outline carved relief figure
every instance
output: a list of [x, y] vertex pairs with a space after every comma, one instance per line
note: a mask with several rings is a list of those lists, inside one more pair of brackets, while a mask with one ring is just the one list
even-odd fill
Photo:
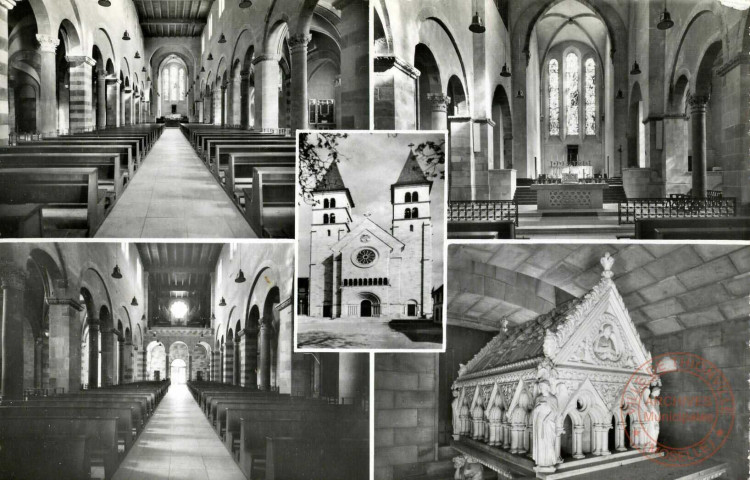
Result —
[[483, 473], [483, 466], [467, 456], [458, 456], [453, 458], [454, 467], [456, 470], [454, 476], [454, 480], [484, 480]]
[[464, 396], [459, 415], [460, 419], [460, 435], [470, 435], [471, 429], [471, 422], [470, 415], [469, 400], [468, 396]]
[[484, 415], [483, 400], [481, 395], [478, 395], [475, 405], [472, 411], [472, 438], [479, 440], [483, 438], [484, 432]]
[[461, 402], [459, 390], [452, 390], [452, 392], [454, 399], [452, 402], [452, 412], [453, 434], [454, 438], [457, 438], [461, 434], [460, 425]]
[[617, 361], [621, 355], [613, 330], [612, 324], [603, 324], [596, 338], [593, 349], [594, 353], [600, 360]]
[[538, 468], [541, 467], [540, 471], [553, 467], [557, 463], [558, 457], [556, 449], [557, 429], [556, 421], [558, 412], [558, 405], [557, 400], [551, 392], [551, 386], [548, 381], [543, 380], [538, 383], [539, 395], [536, 399], [532, 417], [533, 431], [533, 437], [532, 441], [533, 451], [533, 457]]
[[656, 451], [659, 432], [660, 410], [658, 397], [660, 393], [661, 386], [657, 383], [651, 386], [650, 392], [647, 398], [645, 398], [646, 404], [646, 421], [644, 427], [647, 430], [643, 436], [643, 449], [645, 452], [652, 453]]
[[489, 411], [489, 426], [490, 430], [489, 439], [489, 445], [494, 446], [498, 446], [502, 444], [502, 425], [503, 415], [501, 394], [498, 393], [495, 397], [493, 405]]

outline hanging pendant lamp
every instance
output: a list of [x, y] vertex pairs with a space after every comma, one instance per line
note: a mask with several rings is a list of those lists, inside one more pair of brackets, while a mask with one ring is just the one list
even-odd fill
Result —
[[131, 39], [128, 32], [126, 30], [123, 35], [122, 40], [126, 41], [130, 41]]
[[134, 56], [135, 59], [140, 59], [141, 57], [138, 51], [137, 51]]
[[507, 67], [507, 63], [504, 63], [504, 64], [501, 70], [500, 76], [506, 78], [511, 77], [511, 74]]
[[111, 6], [111, 2], [108, 0], [99, 0], [98, 3], [99, 6], [105, 7], [109, 7]]
[[667, 9], [667, 4], [666, 0], [665, 1], [664, 10], [660, 16], [660, 20], [656, 27], [660, 30], [667, 30], [671, 28], [674, 24], [671, 18], [671, 16]]
[[633, 67], [632, 68], [630, 72], [631, 75], [637, 75], [641, 74], [641, 71], [639, 65], [637, 61], [634, 61]]
[[252, 5], [252, 1], [250, 0], [241, 0], [239, 4], [239, 7], [243, 9], [250, 8]]
[[201, 73], [205, 73], [205, 69], [202, 65], [201, 69]]
[[142, 68], [142, 72], [145, 73], [147, 71], [145, 66], [143, 67]]
[[117, 263], [113, 269], [111, 276], [116, 279], [121, 279], [122, 277], [122, 275], [119, 266], [118, 267]]
[[222, 33], [218, 41], [219, 44], [223, 44], [227, 42], [227, 41], [224, 34]]
[[523, 99], [521, 98], [525, 98], [524, 96], [524, 92], [522, 90], [518, 90], [516, 94], [516, 98]]
[[470, 23], [469, 30], [476, 34], [482, 34], [487, 30], [483, 24], [482, 18], [477, 11], [473, 14], [471, 25]]
[[624, 95], [622, 90], [620, 88], [620, 91], [619, 89], [615, 98], [617, 100], [619, 100], [624, 99]]
[[242, 254], [241, 247], [237, 247], [240, 249], [240, 266], [239, 271], [236, 278], [235, 279], [235, 283], [243, 283], [247, 280], [246, 279], [243, 272], [241, 268], [242, 260]]
[[223, 306], [222, 307], [227, 305], [225, 300], [224, 297], [222, 297], [219, 303], [219, 306]]
[[212, 61], [213, 59], [213, 57], [211, 53], [210, 52], [207, 58], [208, 61]]
[[138, 306], [138, 303], [136, 297], [134, 296], [131, 302], [131, 306]]

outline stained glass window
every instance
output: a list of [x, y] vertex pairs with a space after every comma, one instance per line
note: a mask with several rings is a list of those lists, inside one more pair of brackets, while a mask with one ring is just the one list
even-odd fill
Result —
[[165, 68], [162, 73], [163, 75], [163, 82], [162, 95], [167, 102], [169, 100], [170, 84], [170, 73], [169, 69]]
[[585, 131], [586, 135], [596, 135], [596, 67], [594, 59], [589, 58], [585, 63]]
[[573, 52], [566, 54], [564, 68], [564, 81], [566, 133], [569, 135], [575, 135], [579, 134], [579, 93], [580, 81], [579, 76], [580, 64], [578, 55]]
[[178, 85], [178, 69], [176, 66], [172, 66], [170, 71], [171, 89], [171, 96], [170, 94], [171, 101], [178, 101], [178, 93], [177, 89]]
[[559, 110], [559, 66], [557, 60], [553, 59], [549, 61], [548, 68], [549, 94], [549, 135], [560, 135]]
[[178, 81], [179, 85], [179, 95], [178, 100], [181, 101], [184, 99], [185, 95], [185, 77], [184, 70], [180, 67], [179, 73], [179, 77]]

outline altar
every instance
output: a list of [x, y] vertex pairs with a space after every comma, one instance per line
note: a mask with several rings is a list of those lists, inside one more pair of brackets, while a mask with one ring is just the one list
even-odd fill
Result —
[[574, 210], [579, 212], [586, 211], [595, 212], [603, 209], [603, 192], [608, 186], [606, 182], [597, 183], [564, 183], [532, 184], [530, 189], [536, 192], [537, 198], [537, 209], [541, 212], [563, 212]]

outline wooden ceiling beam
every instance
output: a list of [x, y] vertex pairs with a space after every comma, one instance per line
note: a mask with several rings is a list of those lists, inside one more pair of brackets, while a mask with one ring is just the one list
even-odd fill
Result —
[[149, 27], [152, 26], [199, 26], [201, 27], [206, 25], [206, 20], [202, 19], [173, 18], [172, 18], [149, 18], [140, 21], [141, 26]]

